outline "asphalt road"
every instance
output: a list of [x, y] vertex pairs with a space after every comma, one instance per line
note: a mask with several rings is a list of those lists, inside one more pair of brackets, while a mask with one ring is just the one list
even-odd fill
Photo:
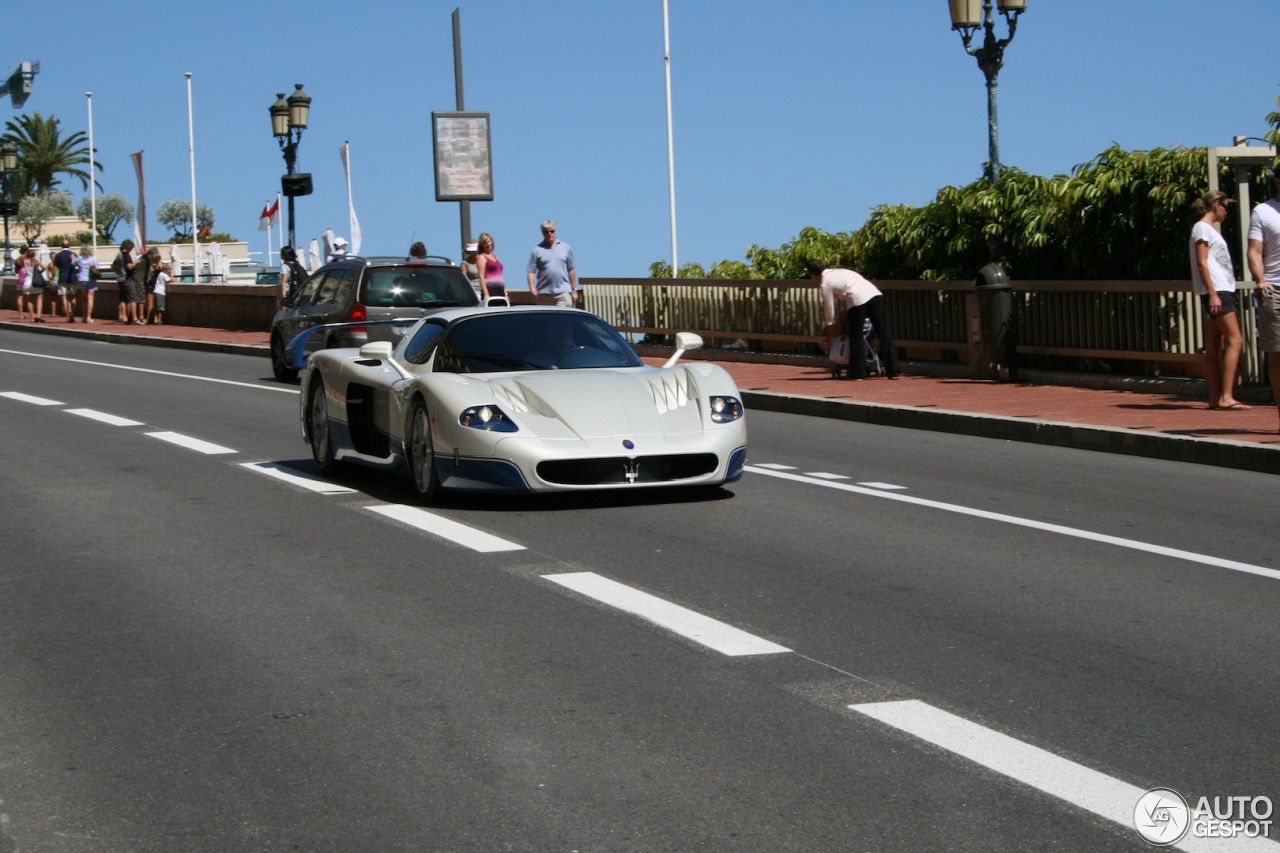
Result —
[[1141, 793], [1166, 786], [1188, 797], [1279, 797], [1280, 571], [1269, 520], [1276, 488], [1270, 475], [769, 413], [751, 412], [749, 473], [711, 499], [661, 491], [546, 499], [459, 499], [423, 513], [407, 484], [365, 470], [318, 482], [297, 427], [297, 388], [271, 382], [268, 360], [0, 333], [0, 478], [4, 499], [0, 616], [0, 851], [459, 850], [1143, 850], [1132, 820]]

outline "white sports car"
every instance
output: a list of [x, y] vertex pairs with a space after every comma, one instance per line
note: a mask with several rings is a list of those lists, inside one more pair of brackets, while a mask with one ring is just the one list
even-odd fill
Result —
[[677, 335], [677, 353], [662, 367], [645, 366], [615, 329], [587, 311], [556, 307], [447, 309], [411, 322], [395, 344], [380, 340], [356, 349], [324, 349], [305, 359], [305, 336], [326, 327], [309, 330], [289, 343], [294, 366], [301, 368], [301, 417], [303, 434], [322, 473], [344, 462], [359, 461], [407, 471], [423, 499], [435, 499], [441, 489], [500, 492], [546, 492], [674, 486], [718, 486], [741, 477], [746, 456], [746, 426], [739, 392], [728, 372], [709, 362], [676, 363], [682, 352], [702, 345], [696, 334]]

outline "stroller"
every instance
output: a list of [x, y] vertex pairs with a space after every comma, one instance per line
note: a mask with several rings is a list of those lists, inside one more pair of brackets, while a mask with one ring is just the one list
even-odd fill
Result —
[[[873, 327], [870, 318], [863, 318], [862, 333], [859, 338], [863, 352], [863, 356], [867, 361], [867, 376], [880, 376], [884, 373], [877, 347], [878, 342], [873, 336]], [[847, 371], [849, 348], [852, 343], [847, 333], [834, 341], [829, 355], [832, 377], [839, 380], [842, 371]]]

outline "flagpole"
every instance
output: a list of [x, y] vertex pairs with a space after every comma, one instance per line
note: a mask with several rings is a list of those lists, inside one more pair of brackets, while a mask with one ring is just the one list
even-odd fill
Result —
[[269, 216], [266, 229], [268, 244], [268, 248], [266, 258], [266, 267], [272, 267], [272, 242], [270, 216]]
[[[278, 245], [282, 247], [285, 245], [284, 239], [283, 222], [283, 217], [279, 216], [279, 207], [281, 195], [278, 191], [275, 204], [277, 213], [274, 216], [278, 230]], [[296, 252], [297, 247], [293, 247]]]
[[191, 203], [193, 283], [198, 282], [199, 263], [197, 210], [195, 165], [191, 82], [192, 72], [185, 72], [187, 88], [188, 121], [189, 131], [189, 148], [191, 183]]
[[[96, 216], [96, 174], [94, 166], [96, 153], [94, 147], [93, 117], [92, 102], [93, 92], [86, 92], [88, 112], [88, 131], [90, 154], [90, 182], [91, 204], [91, 224], [93, 255], [96, 263], [97, 253], [97, 240], [98, 234]], [[9, 250], [6, 245], [6, 255]]]
[[668, 1], [663, 0], [664, 64], [665, 68], [667, 139], [669, 174], [669, 190], [672, 266], [672, 278], [678, 277], [679, 271], [677, 252], [677, 239], [674, 160], [672, 120], [670, 52], [668, 17]]

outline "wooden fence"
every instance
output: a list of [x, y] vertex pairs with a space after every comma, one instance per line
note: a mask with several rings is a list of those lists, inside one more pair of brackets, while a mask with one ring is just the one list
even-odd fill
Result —
[[[1204, 343], [1204, 314], [1187, 281], [1032, 281], [1013, 282], [1011, 291], [1017, 358], [1021, 366], [1146, 375], [1200, 375]], [[746, 281], [623, 279], [583, 279], [585, 306], [638, 342], [666, 343], [677, 330], [701, 334], [709, 349], [741, 349], [763, 353], [817, 356], [825, 325], [817, 285], [809, 281]], [[963, 362], [983, 370], [982, 301], [990, 291], [978, 291], [972, 282], [877, 281], [884, 294], [897, 345], [907, 358]], [[1256, 323], [1251, 284], [1241, 283], [1236, 300], [1246, 343], [1240, 366], [1242, 380], [1251, 383], [1266, 381], [1255, 333]]]

